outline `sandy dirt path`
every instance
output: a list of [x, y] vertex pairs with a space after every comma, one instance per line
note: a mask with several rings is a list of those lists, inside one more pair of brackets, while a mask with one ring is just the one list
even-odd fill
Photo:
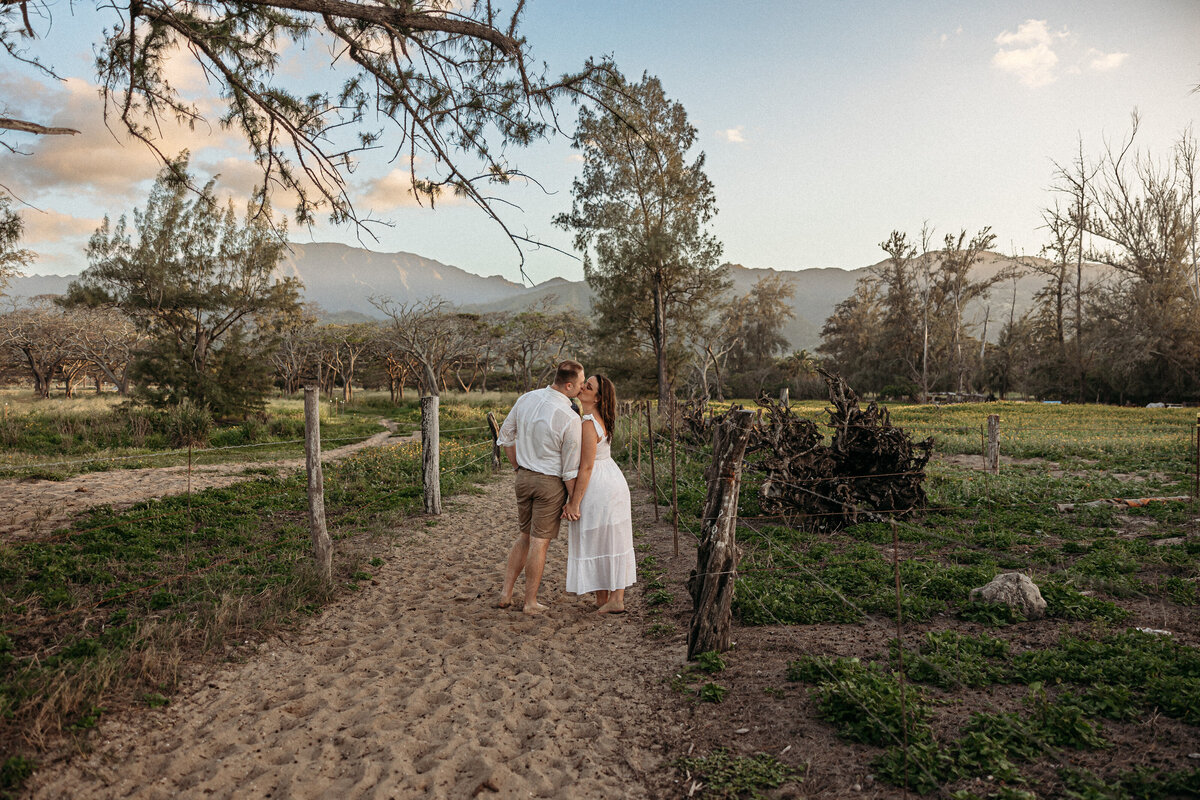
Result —
[[[188, 470], [186, 466], [134, 469], [117, 469], [79, 474], [61, 481], [39, 480], [0, 480], [0, 541], [19, 541], [41, 538], [66, 525], [79, 514], [95, 506], [110, 505], [119, 510], [152, 499], [186, 492], [188, 488]], [[306, 460], [302, 457], [281, 460], [193, 466], [191, 478], [192, 491], [225, 486], [256, 477], [245, 473], [248, 468], [268, 466], [283, 470], [302, 469]], [[365, 440], [322, 452], [322, 462], [340, 458], [362, 449], [390, 442], [404, 441], [411, 437], [393, 438], [389, 429]]]
[[167, 710], [102, 721], [93, 753], [37, 772], [32, 780], [33, 797], [146, 798], [207, 797], [306, 798], [581, 798], [662, 796], [666, 727], [680, 723], [663, 679], [683, 662], [683, 648], [646, 638], [640, 589], [630, 592], [631, 614], [601, 618], [565, 591], [566, 532], [551, 546], [541, 597], [551, 609], [540, 618], [491, 607], [516, 523], [510, 475], [482, 487], [482, 495], [454, 497], [433, 526], [422, 517], [408, 521], [374, 584], [338, 603], [294, 632], [265, 642], [244, 664], [228, 666], [178, 697]]

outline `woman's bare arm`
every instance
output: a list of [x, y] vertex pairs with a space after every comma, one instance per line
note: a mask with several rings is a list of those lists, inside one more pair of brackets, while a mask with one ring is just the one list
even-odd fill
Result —
[[563, 518], [570, 520], [578, 520], [580, 515], [580, 506], [592, 474], [599, 437], [594, 424], [584, 424], [582, 434], [580, 467], [573, 487], [569, 487], [571, 494], [563, 512]]

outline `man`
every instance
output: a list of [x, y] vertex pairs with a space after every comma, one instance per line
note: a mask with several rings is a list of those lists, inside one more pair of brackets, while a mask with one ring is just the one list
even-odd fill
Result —
[[515, 583], [521, 572], [525, 573], [524, 613], [534, 615], [547, 608], [536, 601], [549, 543], [557, 537], [567, 498], [574, 486], [579, 466], [581, 442], [581, 421], [571, 404], [585, 382], [583, 365], [569, 359], [559, 364], [553, 385], [526, 393], [517, 400], [501, 427], [498, 438], [516, 472], [516, 493], [520, 531], [508, 557], [503, 587], [497, 606], [503, 609], [511, 606]]

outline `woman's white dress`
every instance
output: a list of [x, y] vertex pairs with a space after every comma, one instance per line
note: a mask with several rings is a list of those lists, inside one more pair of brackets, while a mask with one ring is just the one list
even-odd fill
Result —
[[569, 523], [566, 591], [577, 594], [623, 589], [636, 582], [636, 562], [633, 545], [630, 492], [623, 474], [611, 455], [611, 444], [605, 437], [603, 425], [591, 415], [584, 415], [584, 424], [590, 421], [600, 439], [597, 445], [593, 470], [580, 507], [580, 519]]

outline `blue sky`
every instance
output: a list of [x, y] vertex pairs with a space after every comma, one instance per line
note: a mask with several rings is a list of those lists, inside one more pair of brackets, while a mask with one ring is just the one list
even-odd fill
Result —
[[[1200, 50], [1200, 2], [1127, 2], [594, 2], [530, 0], [523, 30], [536, 56], [557, 73], [575, 68], [589, 55], [611, 54], [627, 75], [656, 74], [697, 127], [720, 209], [712, 230], [724, 242], [726, 259], [756, 268], [859, 267], [881, 260], [878, 244], [895, 227], [915, 234], [926, 219], [940, 233], [991, 225], [1002, 249], [1035, 253], [1042, 243], [1040, 212], [1049, 203], [1054, 161], [1070, 162], [1080, 136], [1089, 157], [1126, 134], [1134, 107], [1142, 114], [1141, 148], [1165, 158], [1178, 135], [1200, 116]], [[81, 128], [81, 137], [21, 142], [33, 156], [0, 156], [0, 180], [41, 211], [26, 210], [27, 246], [43, 255], [30, 271], [68, 273], [83, 269], [86, 237], [106, 212], [114, 216], [142, 203], [156, 166], [138, 144], [118, 144], [100, 120], [89, 46], [64, 51], [64, 42], [94, 40], [102, 16], [59, 1], [43, 53], [71, 81], [53, 86], [8, 63], [0, 74], [0, 98], [12, 115]], [[477, 273], [518, 279], [519, 258], [500, 230], [472, 206], [448, 204], [431, 211], [405, 203], [399, 165], [368, 159], [353, 179], [359, 209], [371, 208], [394, 225], [377, 231], [377, 242], [325, 224], [291, 233], [296, 241], [341, 241], [383, 251], [412, 251]], [[513, 155], [514, 161], [546, 187], [513, 186], [503, 195], [523, 209], [505, 215], [515, 229], [570, 250], [570, 236], [552, 227], [550, 217], [570, 206], [570, 184], [580, 164], [562, 137]], [[248, 165], [231, 136], [203, 131], [166, 131], [167, 147], [193, 149], [196, 168], [223, 173], [222, 184], [237, 192], [250, 180]], [[526, 272], [533, 281], [583, 277], [579, 262], [547, 249], [526, 248]], [[285, 69], [328, 73], [322, 50], [287, 52]], [[172, 68], [183, 86], [203, 97], [206, 90], [197, 70], [183, 61]]]

